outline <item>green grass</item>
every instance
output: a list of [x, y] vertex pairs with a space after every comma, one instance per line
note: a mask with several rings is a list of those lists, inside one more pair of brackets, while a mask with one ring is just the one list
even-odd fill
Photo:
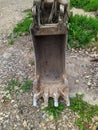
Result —
[[[84, 95], [82, 95], [76, 94], [76, 96], [70, 99], [71, 105], [68, 107], [66, 107], [72, 110], [72, 111], [77, 112], [78, 116], [78, 118], [75, 123], [75, 126], [76, 124], [79, 128], [79, 130], [90, 130], [89, 128], [92, 122], [92, 120], [94, 116], [98, 116], [98, 105], [91, 105], [85, 101], [83, 99]], [[60, 102], [58, 107], [54, 107], [54, 102], [53, 98], [50, 98], [49, 101], [48, 107], [47, 107], [43, 109], [42, 110], [42, 111], [46, 111], [50, 117], [50, 115], [53, 115], [55, 121], [57, 121], [59, 118], [60, 113], [65, 109], [64, 105], [61, 103]]]
[[98, 9], [98, 0], [90, 0], [90, 1], [84, 8], [85, 11], [97, 11]]
[[91, 105], [87, 103], [87, 102], [83, 100], [83, 95], [80, 95], [76, 94], [76, 97], [72, 98], [71, 99], [71, 106], [69, 108], [75, 112], [77, 112], [79, 116], [79, 117], [75, 123], [78, 127], [79, 125], [79, 130], [89, 130], [89, 127], [92, 122], [92, 118], [95, 116], [98, 116], [98, 105]]
[[31, 89], [33, 85], [31, 80], [25, 80], [21, 85], [21, 90], [22, 88], [23, 92], [31, 90]]
[[[69, 20], [69, 30], [68, 34], [69, 32], [68, 39], [68, 47], [69, 49], [73, 47], [76, 48], [84, 48], [89, 47], [89, 44], [91, 47], [91, 42], [93, 38], [96, 42], [98, 38], [98, 19], [96, 18], [89, 18], [91, 17], [87, 18], [86, 16], [82, 16], [76, 15], [75, 16], [71, 16]], [[18, 36], [23, 34], [24, 33], [29, 33], [30, 31], [30, 25], [33, 21], [32, 18], [32, 14], [31, 9], [24, 10], [25, 13], [27, 13], [27, 17], [23, 19], [20, 23], [19, 22], [13, 30], [13, 34]], [[84, 1], [84, 4], [82, 0], [83, 7], [83, 5], [88, 3], [88, 1]], [[13, 44], [13, 40], [12, 42], [10, 39], [9, 44]], [[80, 2], [79, 5], [81, 5]]]
[[71, 7], [81, 8], [85, 10], [86, 11], [97, 11], [98, 9], [98, 0], [71, 0]]
[[55, 121], [57, 121], [62, 110], [63, 112], [64, 108], [64, 105], [61, 103], [60, 102], [58, 107], [54, 107], [54, 102], [53, 98], [50, 98], [49, 101], [48, 107], [47, 107], [43, 109], [42, 110], [42, 111], [46, 111], [48, 114], [49, 115], [53, 115]]
[[28, 15], [20, 22], [19, 22], [13, 30], [13, 32], [14, 34], [19, 36], [23, 34], [24, 33], [30, 33], [30, 26], [33, 20], [32, 19], [32, 13], [30, 9], [25, 10], [23, 11]]
[[97, 37], [98, 31], [98, 19], [93, 18], [80, 15], [74, 15], [76, 16], [71, 16], [69, 20], [69, 30], [68, 34], [69, 32], [68, 39], [68, 48], [74, 47], [75, 48], [84, 48], [90, 44], [92, 43], [89, 43], [93, 40], [91, 39], [95, 39], [96, 42], [98, 39], [98, 35]]
[[26, 80], [20, 83], [19, 81], [15, 79], [12, 79], [6, 82], [6, 84], [5, 93], [6, 91], [4, 98], [3, 99], [3, 103], [6, 103], [11, 100], [11, 99], [15, 94], [19, 94], [21, 92], [27, 92], [31, 90], [33, 86], [32, 81], [30, 80]]
[[7, 84], [6, 90], [9, 91], [10, 95], [11, 94], [15, 91], [17, 87], [20, 87], [20, 83], [15, 79], [10, 79], [12, 80], [7, 81], [6, 86]]
[[21, 21], [17, 24], [16, 25], [13, 30], [12, 34], [10, 34], [10, 36], [8, 40], [8, 45], [13, 45], [15, 40], [17, 37], [18, 36], [20, 36], [24, 34], [25, 35], [30, 33], [30, 26], [33, 21], [32, 18], [32, 13], [31, 9], [27, 9], [22, 12], [26, 13], [26, 17]]
[[6, 85], [7, 85], [6, 89], [12, 96], [12, 94], [20, 91], [21, 90], [24, 92], [26, 92], [30, 90], [32, 90], [30, 89], [34, 86], [33, 85], [31, 80], [26, 80], [20, 83], [19, 81], [15, 79], [10, 79], [12, 80], [7, 81]]
[[13, 39], [9, 39], [8, 41], [8, 45], [13, 45], [14, 44], [14, 40]]

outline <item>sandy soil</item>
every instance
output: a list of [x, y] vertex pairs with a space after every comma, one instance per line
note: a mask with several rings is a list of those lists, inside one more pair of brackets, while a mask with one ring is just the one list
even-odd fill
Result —
[[8, 35], [8, 34], [12, 33], [13, 28], [16, 24], [18, 22], [24, 18], [25, 14], [22, 12], [26, 9], [28, 9], [32, 7], [32, 0], [0, 0], [0, 37], [3, 36], [4, 38], [4, 35]]

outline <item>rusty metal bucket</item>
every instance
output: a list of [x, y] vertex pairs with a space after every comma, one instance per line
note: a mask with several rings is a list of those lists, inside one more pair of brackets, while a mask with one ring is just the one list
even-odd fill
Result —
[[54, 106], [57, 107], [58, 107], [58, 100], [61, 95], [66, 101], [67, 106], [69, 106], [70, 105], [69, 96], [68, 82], [66, 77], [65, 66], [65, 53], [67, 41], [67, 29], [66, 24], [62, 23], [62, 24], [48, 24], [44, 26], [40, 26], [39, 30], [38, 28], [37, 30], [32, 24], [31, 29], [31, 31], [35, 53], [35, 70], [36, 76], [33, 84], [34, 84], [33, 92], [34, 94], [33, 101], [33, 105], [36, 106], [37, 104], [37, 100], [42, 97], [44, 98], [44, 105], [45, 107], [48, 106], [48, 98], [50, 97], [54, 98]]

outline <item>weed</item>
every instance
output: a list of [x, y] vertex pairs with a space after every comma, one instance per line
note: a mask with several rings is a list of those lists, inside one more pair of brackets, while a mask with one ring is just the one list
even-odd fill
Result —
[[8, 90], [11, 95], [14, 91], [15, 89], [16, 91], [16, 88], [20, 86], [20, 84], [16, 79], [12, 79], [8, 81], [7, 80], [7, 85], [6, 90]]
[[98, 9], [98, 0], [81, 0], [83, 1], [79, 0], [71, 0], [71, 7], [81, 8], [85, 10], [86, 11], [97, 11]]
[[15, 93], [16, 94], [20, 93], [21, 89], [23, 93], [24, 92], [25, 92], [30, 90], [33, 85], [32, 86], [32, 81], [28, 80], [21, 82], [23, 83], [18, 82], [18, 80], [14, 79], [10, 79], [12, 80], [7, 81], [6, 85], [7, 85], [5, 89], [6, 92], [4, 97], [3, 98], [3, 103], [7, 103], [12, 97], [12, 95], [13, 97]]
[[23, 32], [28, 33], [30, 32], [30, 29], [29, 29], [32, 22], [32, 11], [28, 9], [28, 10], [23, 11], [28, 14], [27, 15], [21, 22], [17, 24], [15, 28], [13, 29], [13, 33], [17, 35], [22, 35], [22, 33], [25, 33]]
[[14, 44], [14, 40], [13, 39], [9, 39], [8, 42], [9, 45], [13, 45]]
[[19, 92], [20, 83], [15, 79], [10, 79], [12, 80], [7, 81], [6, 85], [7, 85], [5, 89], [6, 92], [4, 98], [3, 99], [3, 103], [4, 103], [8, 102], [15, 93]]
[[93, 40], [91, 39], [95, 39], [96, 42], [98, 37], [97, 35], [98, 33], [98, 19], [93, 18], [80, 15], [74, 15], [76, 16], [71, 16], [69, 20], [69, 30], [68, 41], [69, 45], [68, 43], [68, 48], [74, 47], [75, 48], [84, 48]]
[[53, 98], [50, 98], [49, 101], [48, 107], [47, 107], [41, 110], [44, 111], [48, 112], [48, 115], [53, 115], [55, 121], [57, 121], [58, 118], [60, 114], [60, 112], [64, 110], [64, 105], [61, 103], [60, 102], [58, 107], [54, 107], [54, 102]]
[[25, 93], [25, 91], [29, 91], [32, 87], [33, 85], [31, 80], [27, 80], [25, 81], [21, 84], [21, 88]]
[[83, 96], [85, 95], [80, 95], [76, 94], [76, 97], [72, 98], [71, 99], [71, 106], [69, 108], [74, 111], [78, 113], [79, 117], [75, 124], [78, 126], [79, 126], [80, 130], [89, 130], [90, 123], [92, 123], [92, 119], [94, 115], [95, 116], [98, 115], [98, 105], [91, 105], [89, 104], [85, 101], [83, 101]]
[[8, 94], [14, 95], [12, 94], [18, 92], [21, 90], [24, 92], [29, 91], [33, 85], [32, 86], [32, 81], [30, 80], [26, 80], [21, 83], [19, 82], [15, 79], [10, 79], [12, 80], [7, 81], [7, 85], [6, 90], [8, 91], [7, 95]]

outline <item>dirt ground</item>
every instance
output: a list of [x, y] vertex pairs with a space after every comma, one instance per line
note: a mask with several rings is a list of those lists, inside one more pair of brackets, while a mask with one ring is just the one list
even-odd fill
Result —
[[[34, 75], [34, 64], [32, 64], [34, 61], [34, 52], [32, 48], [32, 41], [31, 36], [24, 36], [16, 39], [15, 43], [11, 46], [7, 44], [7, 42], [6, 37], [11, 33], [13, 28], [17, 22], [21, 20], [24, 16], [25, 15], [22, 11], [31, 7], [32, 5], [32, 1], [30, 0], [29, 1], [23, 0], [25, 1], [19, 0], [15, 1], [7, 0], [0, 0], [0, 55], [0, 130], [78, 130], [78, 129], [74, 124], [74, 123], [77, 118], [77, 114], [72, 112], [68, 109], [67, 108], [62, 112], [58, 121], [59, 122], [54, 122], [53, 117], [49, 117], [47, 116], [43, 119], [44, 115], [40, 110], [41, 105], [43, 101], [39, 99], [38, 106], [37, 108], [36, 108], [32, 106], [32, 92], [28, 92], [24, 93], [20, 91], [17, 95], [17, 93], [10, 97], [10, 101], [6, 103], [3, 102], [3, 97], [4, 97], [6, 93], [4, 87], [5, 89], [6, 85], [5, 82], [13, 78], [14, 78], [20, 81], [20, 82], [26, 79], [29, 79], [33, 81]], [[98, 57], [98, 51], [97, 53], [94, 47], [92, 50], [88, 49], [89, 50], [81, 50], [77, 51], [73, 49], [71, 51], [67, 51], [66, 56], [66, 67], [69, 83], [70, 93], [70, 97], [72, 97], [77, 93], [83, 94], [85, 95], [84, 99], [90, 103], [93, 104], [98, 104], [98, 62], [91, 62], [90, 60], [94, 58]]]
[[[34, 64], [31, 64], [34, 59], [34, 51], [32, 51], [32, 41], [31, 36], [27, 36], [23, 37], [17, 38], [15, 43], [11, 46], [6, 44], [1, 44], [0, 53], [0, 90], [1, 88], [0, 95], [1, 100], [0, 109], [0, 113], [1, 117], [0, 118], [1, 124], [1, 128], [5, 130], [13, 129], [18, 130], [18, 129], [29, 130], [40, 130], [38, 129], [45, 130], [50, 130], [54, 129], [59, 130], [67, 130], [71, 129], [74, 130], [78, 130], [76, 126], [74, 124], [75, 120], [77, 117], [77, 115], [66, 108], [61, 114], [59, 121], [55, 124], [54, 120], [53, 122], [53, 117], [46, 118], [46, 120], [42, 119], [43, 115], [41, 111], [40, 112], [40, 108], [43, 102], [42, 100], [39, 100], [38, 107], [36, 108], [35, 109], [32, 105], [32, 92], [28, 92], [24, 93], [20, 91], [19, 93], [12, 96], [8, 104], [4, 103], [3, 102], [3, 97], [6, 93], [4, 89], [6, 86], [5, 82], [13, 78], [19, 80], [20, 82], [26, 79], [29, 79], [33, 81], [34, 75]], [[91, 62], [90, 60], [97, 55], [96, 51], [89, 52], [90, 50], [87, 51], [83, 50], [78, 51], [74, 50], [70, 51], [67, 51], [66, 56], [66, 68], [69, 81], [70, 93], [70, 97], [75, 96], [76, 93], [85, 94], [85, 100], [92, 104], [98, 104], [98, 63], [96, 62]], [[67, 113], [65, 112], [68, 111]]]
[[2, 35], [2, 37], [4, 37], [10, 34], [10, 32], [11, 34], [14, 26], [15, 28], [16, 23], [23, 19], [25, 15], [26, 14], [22, 12], [26, 9], [28, 9], [32, 7], [32, 0], [22, 0], [24, 1], [20, 0], [16, 0], [18, 1], [12, 0], [0, 0], [0, 40]]

